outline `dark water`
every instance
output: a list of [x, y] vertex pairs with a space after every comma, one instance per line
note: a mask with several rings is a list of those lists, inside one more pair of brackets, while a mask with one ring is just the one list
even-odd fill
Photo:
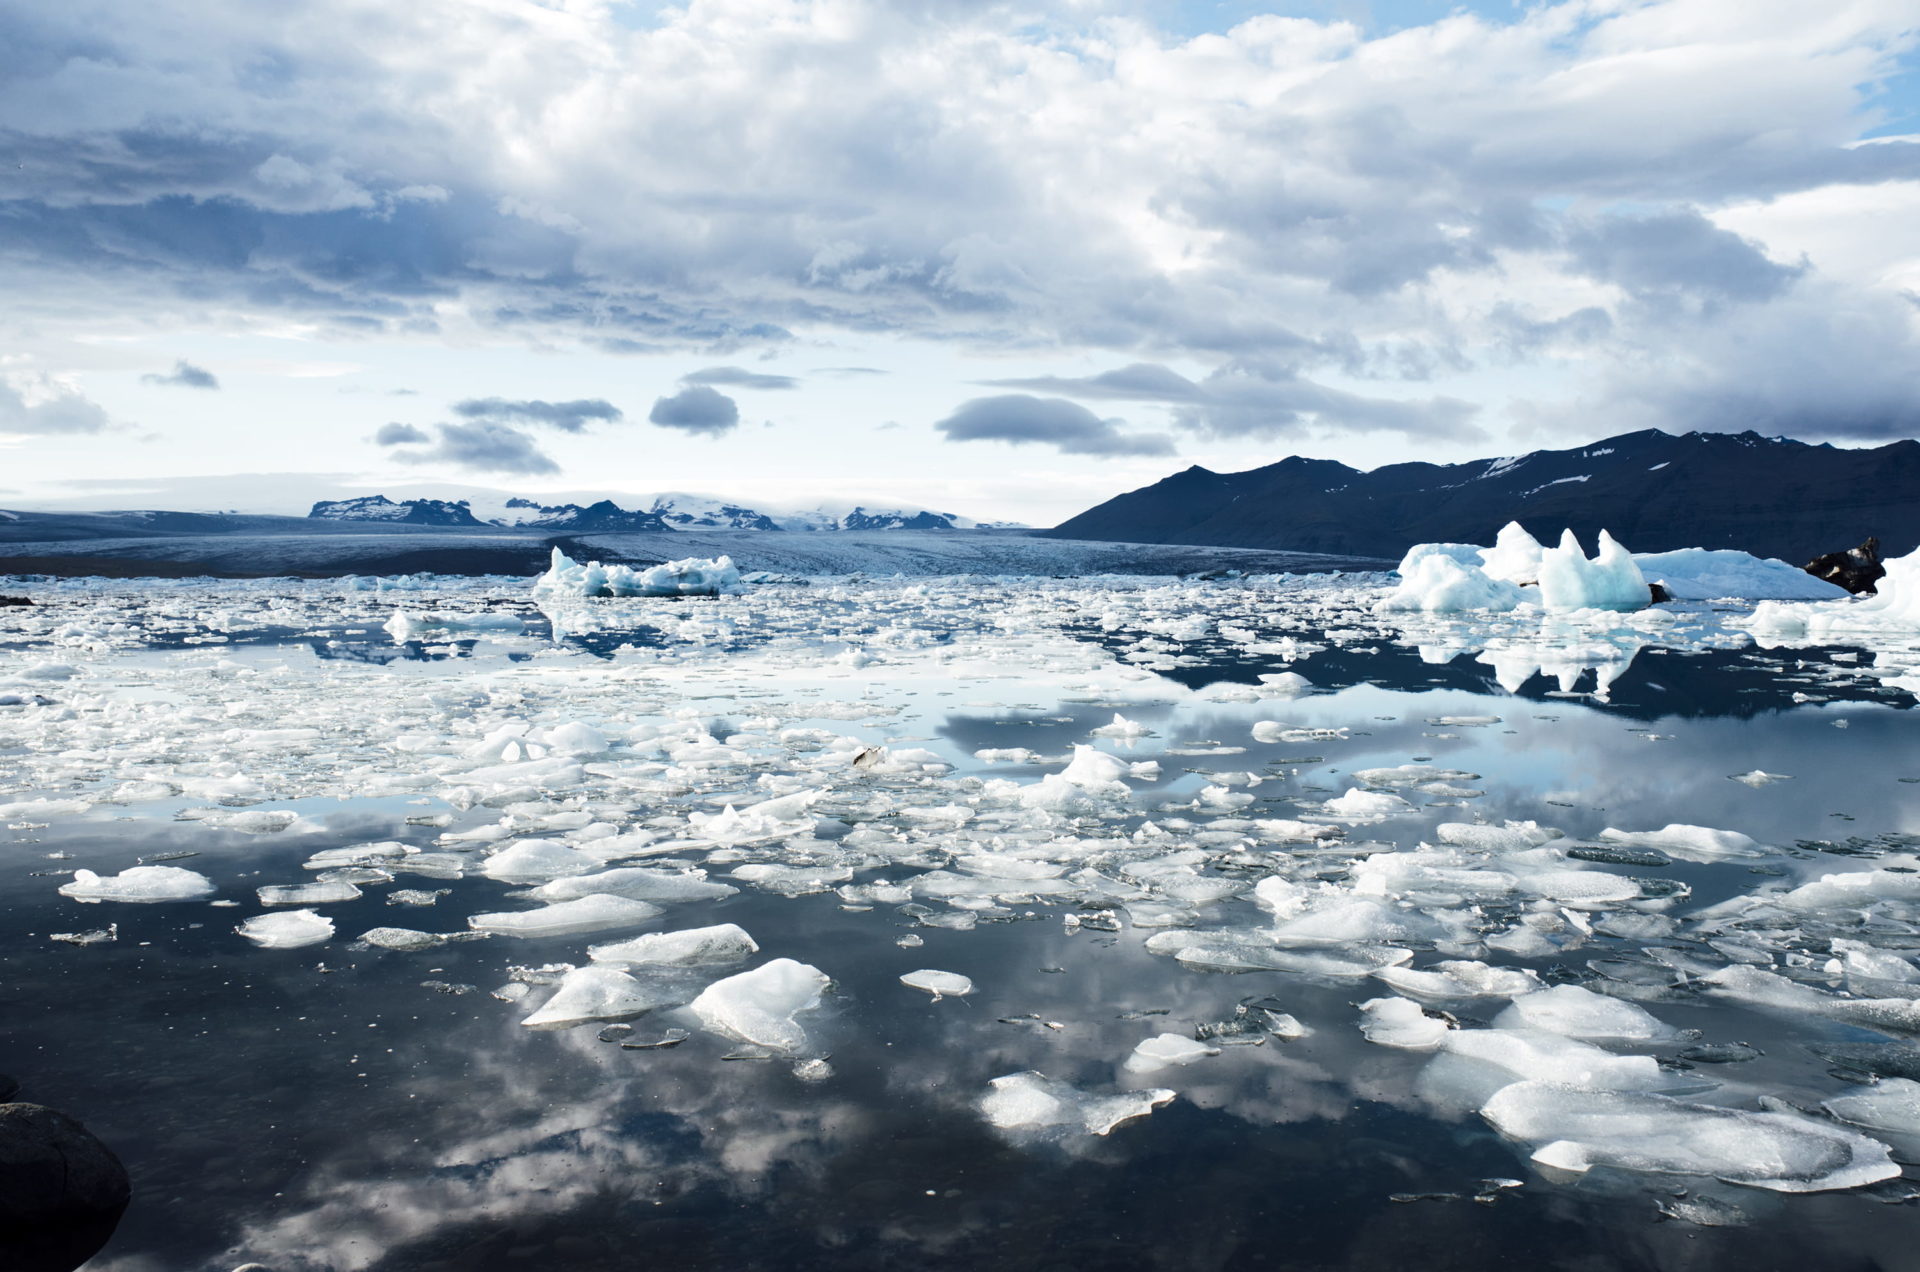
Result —
[[[342, 937], [295, 951], [256, 950], [232, 933], [258, 885], [307, 879], [300, 865], [316, 849], [391, 837], [429, 846], [435, 833], [403, 820], [441, 805], [308, 803], [326, 831], [257, 837], [150, 818], [10, 830], [0, 862], [0, 1067], [22, 1081], [20, 1096], [76, 1115], [121, 1156], [134, 1179], [134, 1200], [93, 1270], [188, 1272], [259, 1262], [272, 1269], [985, 1268], [1036, 1269], [1901, 1269], [1914, 1267], [1910, 1178], [1852, 1192], [1792, 1197], [1691, 1179], [1610, 1172], [1547, 1179], [1476, 1114], [1437, 1111], [1415, 1093], [1426, 1057], [1367, 1044], [1352, 1005], [1381, 987], [1270, 972], [1204, 975], [1145, 952], [1135, 931], [1068, 930], [1059, 910], [1037, 903], [964, 932], [924, 926], [894, 906], [849, 911], [832, 893], [790, 899], [755, 893], [673, 907], [656, 928], [737, 922], [771, 955], [817, 965], [835, 981], [822, 1009], [802, 1019], [831, 1076], [807, 1081], [787, 1058], [727, 1059], [741, 1048], [700, 1030], [672, 1049], [624, 1050], [592, 1024], [553, 1032], [522, 1028], [526, 1007], [493, 999], [512, 966], [581, 961], [584, 945], [625, 935], [464, 942], [413, 954], [349, 947], [345, 936], [384, 924], [454, 932], [469, 913], [513, 907], [504, 883], [403, 878], [391, 887], [454, 888], [435, 908], [388, 906], [385, 886], [325, 909]], [[1741, 830], [1791, 849], [1776, 861], [1646, 866], [1703, 905], [1756, 886], [1755, 869], [1807, 876], [1911, 845], [1920, 747], [1908, 698], [1825, 680], [1814, 704], [1749, 649], [1638, 656], [1604, 702], [1556, 697], [1545, 680], [1509, 697], [1465, 657], [1440, 665], [1390, 646], [1320, 653], [1294, 666], [1327, 690], [1294, 704], [1293, 723], [1353, 729], [1339, 744], [1247, 744], [1251, 706], [1229, 702], [1127, 707], [1128, 714], [1194, 750], [1230, 738], [1237, 754], [1164, 760], [1159, 794], [1190, 793], [1219, 769], [1274, 773], [1251, 816], [1288, 816], [1289, 801], [1345, 790], [1344, 772], [1423, 757], [1482, 775], [1477, 817], [1552, 817], [1572, 835], [1677, 821]], [[1117, 1064], [1141, 1038], [1228, 1019], [1242, 1002], [1273, 999], [1314, 1029], [1150, 1076], [1181, 1098], [1104, 1136], [1021, 1144], [994, 1131], [976, 1107], [991, 1078], [1030, 1069], [1102, 1091], [1130, 1085]], [[1763, 1054], [1701, 1074], [1807, 1103], [1846, 1089], [1809, 1043], [1886, 1039], [1838, 1024], [1795, 1022], [1687, 992], [1656, 992], [1642, 1005], [1713, 1043], [1748, 1042]], [[985, 746], [1060, 752], [1112, 714], [1112, 705], [1062, 700], [1024, 711], [925, 706], [918, 724], [958, 761]], [[173, 851], [244, 905], [79, 905], [57, 895], [49, 869], [115, 870]], [[1522, 961], [1555, 983], [1592, 983], [1643, 943], [1603, 938], [1563, 958]], [[1188, 686], [1251, 683], [1265, 669], [1210, 649], [1206, 666], [1168, 673]], [[1718, 1228], [1663, 1218], [1661, 1203], [1704, 1196], [1739, 1208], [1745, 1222]], [[934, 1003], [896, 978], [927, 966], [971, 976], [976, 994]], [[48, 935], [113, 923], [118, 940], [82, 948]], [[1428, 824], [1408, 819], [1365, 832], [1410, 847]], [[1726, 779], [1757, 767], [1793, 778], [1756, 790]], [[355, 648], [283, 633], [325, 659]], [[1480, 712], [1498, 723], [1458, 728], [1433, 721]], [[655, 1036], [675, 1019], [646, 1017], [629, 1038]], [[1650, 1050], [1688, 1074], [1678, 1043]], [[1257, 913], [1242, 899], [1222, 907], [1250, 923]], [[1041, 765], [991, 770], [1031, 779]], [[1498, 1178], [1522, 1182], [1474, 1201]]]

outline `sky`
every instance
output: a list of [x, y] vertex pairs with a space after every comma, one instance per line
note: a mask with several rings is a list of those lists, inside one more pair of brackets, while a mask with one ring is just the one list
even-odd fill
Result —
[[1909, 0], [1690, 0], [1202, 2], [1171, 0], [549, 0], [181, 0], [177, 3], [0, 0], [0, 507], [159, 507], [301, 512], [312, 498], [486, 488], [543, 498], [691, 490], [773, 508], [861, 502], [1046, 524], [1192, 464], [1233, 472], [1303, 453], [1361, 466], [1510, 454], [1642, 429], [1743, 431], [1868, 446], [1920, 433], [1920, 10]]

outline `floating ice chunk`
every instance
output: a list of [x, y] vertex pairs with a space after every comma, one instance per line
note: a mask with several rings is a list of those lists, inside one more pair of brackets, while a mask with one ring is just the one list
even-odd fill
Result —
[[1261, 696], [1266, 697], [1291, 698], [1297, 697], [1309, 691], [1313, 686], [1309, 679], [1297, 672], [1281, 672], [1279, 673], [1264, 673], [1259, 676]]
[[1394, 997], [1371, 999], [1359, 1004], [1363, 1017], [1360, 1027], [1368, 1041], [1381, 1045], [1411, 1050], [1432, 1050], [1441, 1045], [1452, 1028], [1445, 1021], [1427, 1014], [1410, 999]]
[[1103, 1137], [1122, 1123], [1147, 1114], [1176, 1097], [1176, 1091], [1153, 1089], [1108, 1096], [1091, 1094], [1033, 1071], [993, 1078], [979, 1106], [988, 1123], [1003, 1130], [1040, 1131], [1079, 1131]]
[[670, 903], [723, 898], [738, 893], [735, 887], [707, 879], [702, 871], [678, 872], [637, 867], [627, 867], [553, 880], [533, 890], [536, 896], [545, 901], [569, 900], [592, 893], [604, 893], [658, 903]]
[[1395, 966], [1378, 969], [1372, 975], [1400, 992], [1418, 997], [1446, 1000], [1486, 997], [1512, 998], [1531, 993], [1542, 988], [1537, 974], [1528, 969], [1494, 967], [1482, 962], [1455, 960], [1438, 962], [1426, 970]]
[[1673, 1038], [1675, 1031], [1637, 1005], [1572, 985], [1560, 985], [1518, 998], [1494, 1020], [1495, 1027], [1533, 1029], [1584, 1040], [1652, 1041]]
[[1904, 983], [1920, 982], [1920, 970], [1904, 957], [1894, 952], [1879, 949], [1863, 942], [1835, 938], [1830, 941], [1830, 949], [1834, 956], [1824, 968], [1831, 975]]
[[512, 883], [544, 882], [560, 877], [582, 875], [595, 870], [603, 864], [598, 858], [553, 840], [522, 840], [514, 842], [487, 858], [482, 866], [482, 872], [489, 878]]
[[619, 564], [576, 563], [557, 548], [553, 549], [548, 571], [533, 582], [534, 596], [619, 597], [655, 597], [728, 594], [745, 590], [740, 574], [729, 556], [712, 559], [686, 558], [639, 570]]
[[1920, 1082], [1899, 1078], [1885, 1078], [1859, 1094], [1839, 1097], [1825, 1101], [1822, 1107], [1842, 1120], [1871, 1129], [1909, 1135], [1920, 1135]]
[[1444, 844], [1469, 848], [1479, 851], [1504, 853], [1523, 852], [1560, 837], [1560, 831], [1550, 828], [1543, 828], [1533, 821], [1509, 821], [1501, 826], [1473, 823], [1443, 823], [1436, 827], [1436, 837]]
[[1654, 1094], [1583, 1091], [1533, 1080], [1510, 1085], [1495, 1094], [1482, 1109], [1483, 1116], [1504, 1135], [1536, 1144], [1533, 1160], [1563, 1170], [1581, 1173], [1599, 1164], [1634, 1171], [1708, 1176], [1782, 1192], [1810, 1192], [1858, 1187], [1900, 1175], [1885, 1145], [1854, 1132], [1788, 1114], [1749, 1112], [1696, 1104]]
[[1847, 598], [1845, 589], [1780, 560], [1759, 558], [1740, 551], [1691, 548], [1653, 554], [1635, 554], [1634, 561], [1648, 581], [1659, 582], [1675, 600], [1706, 600], [1726, 598], [1827, 601]]
[[439, 947], [450, 939], [446, 935], [396, 927], [383, 926], [370, 929], [363, 933], [360, 939], [376, 947], [399, 951], [415, 951]]
[[520, 1023], [528, 1027], [561, 1027], [590, 1021], [630, 1019], [663, 1004], [668, 999], [624, 972], [610, 967], [583, 967], [566, 972], [554, 996]]
[[1598, 836], [1602, 841], [1633, 847], [1650, 847], [1690, 861], [1705, 862], [1763, 856], [1766, 851], [1750, 837], [1737, 832], [1684, 824], [1670, 824], [1660, 830], [1629, 832], [1608, 827]]
[[354, 900], [362, 895], [361, 889], [347, 882], [322, 882], [302, 885], [272, 885], [259, 887], [256, 891], [260, 902], [265, 905], [312, 905]]
[[1544, 547], [1516, 521], [1511, 521], [1501, 528], [1492, 547], [1478, 550], [1478, 564], [1489, 577], [1518, 585], [1538, 583]]
[[1510, 612], [1528, 598], [1517, 585], [1490, 576], [1477, 566], [1440, 553], [1417, 554], [1436, 545], [1420, 545], [1410, 551], [1400, 570], [1400, 581], [1393, 591], [1376, 603], [1375, 610], [1381, 613], [1409, 612], [1442, 613], [1474, 611]]
[[710, 986], [689, 1006], [706, 1028], [739, 1040], [788, 1052], [797, 1051], [806, 1045], [806, 1033], [794, 1017], [799, 1013], [816, 1007], [830, 979], [818, 968], [781, 957], [752, 970], [719, 981]]
[[1742, 774], [1730, 775], [1730, 779], [1757, 789], [1778, 781], [1791, 780], [1791, 775], [1770, 773], [1757, 768]]
[[1123, 1064], [1128, 1072], [1147, 1072], [1170, 1066], [1186, 1066], [1205, 1058], [1220, 1055], [1220, 1049], [1183, 1035], [1167, 1032], [1141, 1041]]
[[1886, 870], [1868, 870], [1833, 873], [1769, 899], [1798, 910], [1864, 909], [1882, 900], [1920, 901], [1920, 875]]
[[619, 943], [590, 947], [588, 956], [596, 963], [677, 966], [720, 965], [742, 961], [758, 951], [759, 947], [745, 930], [730, 923], [669, 932], [648, 934]]
[[280, 949], [296, 948], [328, 941], [334, 933], [333, 921], [310, 909], [257, 915], [238, 925], [235, 931], [263, 948]]
[[1572, 907], [1601, 907], [1638, 898], [1642, 887], [1632, 879], [1603, 871], [1563, 869], [1530, 871], [1517, 875], [1517, 887], [1524, 892]]
[[738, 809], [729, 803], [720, 813], [712, 814], [696, 811], [688, 816], [694, 835], [715, 843], [737, 845], [811, 832], [813, 823], [807, 809], [823, 795], [819, 790], [805, 790]]
[[609, 744], [607, 736], [598, 729], [578, 721], [570, 721], [547, 731], [544, 737], [545, 744], [557, 753], [578, 756], [598, 755], [607, 751]]
[[1111, 723], [1096, 728], [1091, 731], [1091, 736], [1128, 740], [1133, 740], [1146, 737], [1151, 734], [1151, 729], [1116, 712]]
[[1652, 1056], [1619, 1056], [1591, 1044], [1544, 1031], [1517, 1027], [1451, 1031], [1444, 1040], [1444, 1050], [1451, 1056], [1496, 1070], [1495, 1082], [1501, 1086], [1515, 1080], [1536, 1080], [1584, 1090], [1650, 1090], [1670, 1083]]
[[948, 996], [958, 997], [972, 994], [974, 987], [973, 983], [966, 975], [931, 969], [922, 969], [902, 975], [899, 979], [904, 985], [930, 993], [935, 1001]]
[[1448, 934], [1440, 922], [1417, 912], [1391, 907], [1374, 900], [1352, 897], [1323, 901], [1298, 916], [1277, 921], [1267, 938], [1277, 946], [1350, 946], [1411, 940], [1426, 941], [1442, 939]]
[[592, 894], [575, 900], [556, 903], [535, 910], [478, 914], [468, 917], [469, 926], [476, 931], [520, 937], [544, 937], [596, 931], [635, 925], [658, 917], [662, 912], [659, 907], [644, 902], [607, 894]]
[[1538, 588], [1542, 605], [1555, 612], [1584, 609], [1637, 610], [1649, 606], [1651, 594], [1645, 579], [1632, 556], [1603, 529], [1599, 532], [1596, 556], [1588, 559], [1570, 529], [1565, 531], [1558, 547], [1543, 550]]
[[1715, 993], [1725, 997], [1799, 1013], [1809, 1012], [1863, 1027], [1908, 1034], [1920, 1034], [1920, 999], [1907, 997], [1875, 998], [1839, 997], [1758, 968], [1737, 963], [1700, 977]]
[[426, 640], [443, 640], [450, 636], [464, 633], [487, 632], [518, 634], [525, 631], [525, 621], [516, 615], [485, 613], [460, 613], [441, 611], [417, 612], [397, 610], [383, 627], [397, 644]]
[[397, 841], [383, 841], [338, 848], [320, 850], [309, 857], [303, 868], [310, 870], [322, 870], [361, 865], [390, 866], [393, 860], [405, 857], [418, 850]]
[[1412, 811], [1413, 806], [1402, 797], [1386, 792], [1355, 787], [1322, 805], [1323, 814], [1353, 824], [1378, 821]]
[[142, 903], [193, 900], [215, 892], [215, 886], [207, 877], [189, 869], [170, 866], [135, 866], [113, 876], [102, 876], [85, 869], [76, 870], [72, 881], [58, 888], [59, 894], [87, 903], [110, 901]]

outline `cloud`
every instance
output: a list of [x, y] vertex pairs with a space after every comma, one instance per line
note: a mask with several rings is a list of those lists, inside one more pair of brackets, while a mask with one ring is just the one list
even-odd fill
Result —
[[111, 427], [112, 422], [104, 409], [84, 396], [76, 389], [53, 377], [39, 373], [16, 373], [0, 376], [0, 434], [50, 435], [98, 433]]
[[413, 425], [401, 422], [391, 422], [382, 426], [376, 433], [373, 439], [377, 445], [385, 446], [426, 443], [431, 440], [430, 435], [423, 430]]
[[174, 370], [168, 374], [147, 373], [141, 377], [143, 383], [165, 386], [187, 387], [208, 390], [217, 390], [221, 388], [220, 382], [214, 374], [183, 359], [176, 361]]
[[1196, 384], [1165, 366], [1148, 363], [1136, 363], [1113, 370], [1082, 378], [1042, 377], [985, 381], [988, 385], [1062, 393], [1079, 398], [1169, 402], [1193, 401], [1203, 395]]
[[1019, 393], [970, 400], [933, 426], [951, 441], [997, 440], [1015, 444], [1047, 444], [1066, 454], [1114, 456], [1129, 455], [1171, 455], [1176, 452], [1172, 439], [1162, 434], [1130, 434], [1120, 431], [1124, 421], [1102, 419], [1076, 403], [1057, 398], [1045, 399]]
[[657, 398], [647, 418], [655, 425], [697, 434], [722, 435], [736, 428], [740, 418], [737, 404], [727, 396], [705, 385], [693, 385], [673, 396]]
[[590, 422], [616, 422], [624, 418], [621, 410], [603, 399], [585, 399], [562, 402], [488, 398], [465, 400], [454, 404], [453, 411], [464, 418], [552, 427], [570, 433], [582, 433]]
[[[1041, 377], [998, 387], [1088, 399], [1166, 402], [1213, 430], [1236, 429], [1214, 391], [1186, 400], [1178, 383], [1125, 383], [1134, 369], [1285, 356], [1294, 381], [1261, 391], [1318, 428], [1390, 418], [1430, 436], [1458, 414], [1435, 394], [1424, 409], [1343, 400], [1321, 380], [1459, 380], [1490, 412], [1513, 388], [1473, 374], [1497, 366], [1539, 381], [1629, 386], [1650, 351], [1679, 348], [1736, 309], [1841, 304], [1835, 291], [1807, 288], [1832, 251], [1881, 292], [1904, 255], [1870, 235], [1799, 258], [1771, 234], [1720, 224], [1720, 210], [1920, 182], [1920, 140], [1859, 141], [1893, 122], [1883, 92], [1916, 46], [1910, 0], [1766, 7], [1763, 40], [1743, 7], [1674, 0], [1474, 6], [1401, 30], [1269, 13], [1189, 37], [1153, 26], [1159, 4], [1050, 2], [1035, 6], [840, 0], [834, 5], [680, 4], [631, 30], [601, 3], [542, 10], [423, 0], [398, 9], [345, 9], [289, 49], [286, 19], [273, 6], [174, 13], [136, 6], [103, 28], [84, 6], [35, 6], [2, 41], [10, 176], [0, 286], [46, 330], [84, 332], [124, 316], [430, 339], [448, 322], [532, 346], [721, 357], [808, 340], [929, 340], [985, 352], [1104, 354], [1132, 366], [1071, 382]], [[463, 416], [576, 431], [599, 417]], [[1892, 356], [1920, 358], [1911, 333]]]
[[428, 449], [416, 451], [395, 450], [391, 456], [403, 463], [417, 465], [436, 465], [513, 475], [542, 475], [559, 473], [559, 465], [538, 448], [531, 437], [522, 430], [492, 421], [483, 420], [470, 424], [452, 423], [437, 425], [438, 441]]
[[723, 385], [732, 387], [767, 390], [785, 390], [798, 388], [800, 381], [794, 377], [782, 375], [757, 373], [733, 366], [718, 366], [695, 371], [680, 378], [683, 384], [704, 385]]
[[[1202, 380], [1194, 382], [1162, 365], [1138, 363], [1087, 377], [1036, 377], [988, 382], [996, 385], [1045, 389], [1087, 399], [1133, 400], [1174, 405], [1173, 420], [1178, 426], [1210, 438], [1256, 437], [1275, 438], [1309, 432], [1398, 432], [1410, 437], [1472, 439], [1486, 436], [1471, 420], [1477, 409], [1473, 404], [1453, 398], [1406, 399], [1359, 395], [1303, 378], [1289, 360], [1246, 358], [1227, 363]], [[1034, 399], [983, 399], [992, 402]]]
[[1574, 228], [1567, 244], [1577, 269], [1595, 279], [1614, 283], [1635, 294], [1690, 295], [1714, 301], [1764, 301], [1774, 298], [1805, 272], [1803, 267], [1782, 266], [1768, 259], [1756, 243], [1719, 227], [1691, 210], [1646, 216], [1610, 217]]

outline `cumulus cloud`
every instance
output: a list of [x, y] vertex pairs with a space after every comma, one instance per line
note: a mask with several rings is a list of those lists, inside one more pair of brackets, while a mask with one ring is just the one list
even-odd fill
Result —
[[21, 373], [0, 376], [0, 434], [54, 435], [97, 433], [109, 429], [111, 422], [105, 410], [72, 387], [53, 377], [37, 373]]
[[689, 433], [716, 436], [725, 434], [738, 426], [740, 417], [737, 405], [732, 399], [705, 385], [693, 385], [672, 396], [656, 398], [648, 417], [652, 424]]
[[1074, 402], [1058, 398], [1040, 398], [1022, 393], [973, 399], [933, 426], [951, 441], [1002, 441], [1018, 445], [1035, 444], [1052, 446], [1064, 454], [1111, 456], [1136, 455], [1174, 455], [1173, 439], [1161, 434], [1132, 434], [1121, 431], [1124, 421], [1103, 419]]
[[[1440, 393], [1411, 408], [1391, 393], [1343, 399], [1327, 379], [1433, 380], [1516, 362], [1561, 379], [1632, 369], [1734, 311], [1834, 302], [1814, 281], [1824, 266], [1716, 223], [1716, 210], [1920, 180], [1920, 140], [1859, 141], [1882, 124], [1872, 94], [1915, 48], [1911, 0], [1750, 7], [1674, 0], [1516, 5], [1510, 19], [1466, 11], [1395, 31], [1269, 13], [1190, 39], [1156, 29], [1132, 4], [967, 5], [841, 0], [832, 5], [715, 3], [669, 7], [636, 31], [598, 3], [539, 10], [422, 0], [409, 6], [340, 9], [322, 28], [294, 25], [276, 5], [174, 13], [134, 6], [102, 28], [84, 6], [35, 6], [12, 23], [4, 88], [11, 173], [0, 287], [80, 331], [107, 314], [190, 311], [244, 324], [293, 320], [329, 330], [431, 336], [450, 315], [531, 342], [637, 353], [738, 350], [873, 334], [1213, 366], [1284, 354], [1293, 370], [1264, 392], [1277, 409], [1331, 430], [1370, 420], [1439, 437], [1463, 417]], [[1141, 361], [1068, 388], [1044, 377], [998, 387], [1170, 404], [1193, 426], [1240, 434], [1213, 387], [1188, 400], [1177, 383], [1127, 383]], [[483, 413], [465, 419], [575, 430], [616, 417]], [[1920, 358], [1911, 332], [1888, 367]]]
[[167, 374], [149, 373], [142, 376], [142, 382], [155, 385], [185, 387], [208, 390], [217, 390], [221, 388], [220, 382], [213, 373], [183, 359], [176, 361], [174, 370]]
[[540, 400], [508, 400], [496, 398], [462, 400], [454, 405], [453, 411], [464, 418], [550, 427], [571, 433], [581, 433], [591, 422], [616, 422], [624, 418], [621, 410], [603, 399], [584, 399], [562, 402], [551, 402]]
[[785, 390], [797, 388], [800, 382], [797, 378], [784, 375], [757, 373], [736, 366], [719, 366], [694, 371], [682, 377], [682, 384], [699, 385], [722, 385], [732, 387], [767, 390]]
[[374, 440], [377, 445], [386, 446], [427, 443], [432, 439], [427, 432], [413, 425], [401, 422], [389, 422], [381, 427], [374, 436]]
[[450, 423], [437, 425], [438, 439], [432, 446], [419, 450], [394, 450], [391, 456], [401, 462], [416, 465], [434, 465], [512, 475], [544, 475], [560, 472], [559, 465], [541, 450], [527, 433], [511, 426], [482, 419], [472, 424]]

